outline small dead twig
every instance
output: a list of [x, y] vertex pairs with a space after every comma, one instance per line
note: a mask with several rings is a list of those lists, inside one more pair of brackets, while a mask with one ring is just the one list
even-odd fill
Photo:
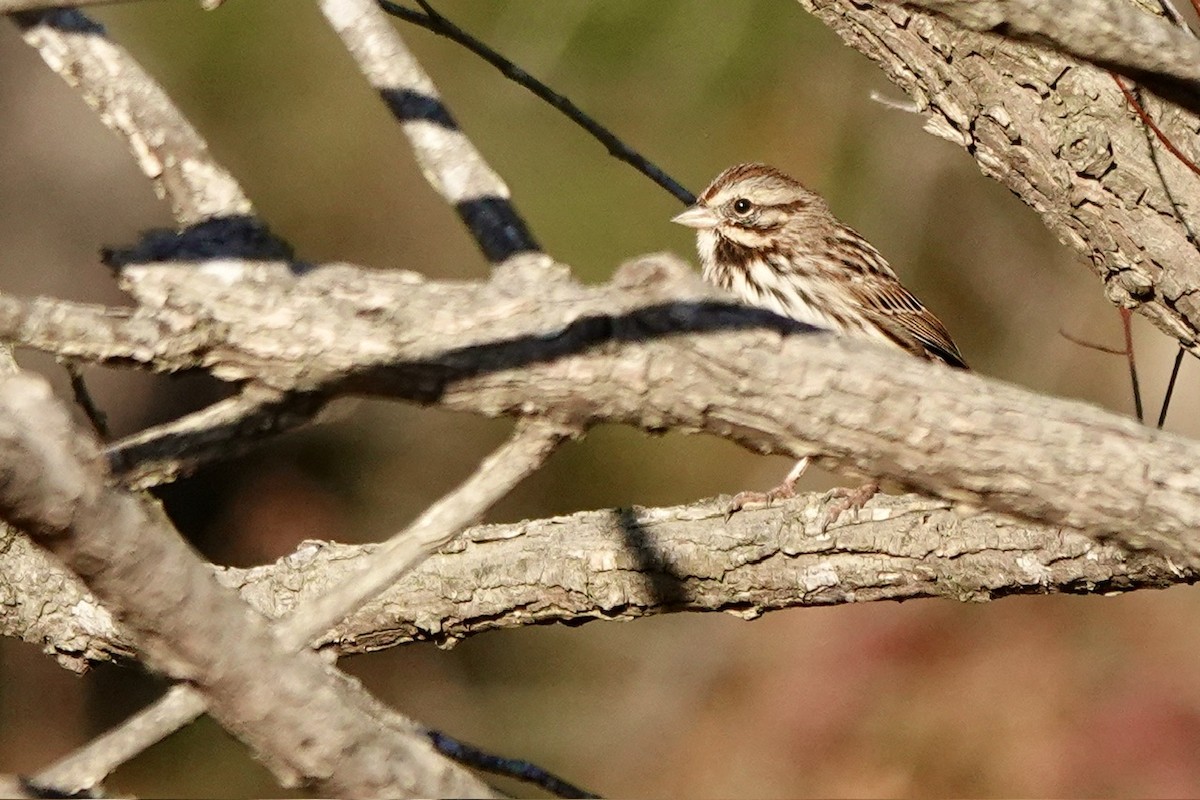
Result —
[[1161, 430], [1164, 426], [1170, 402], [1173, 392], [1177, 377], [1179, 373], [1185, 351], [1184, 347], [1180, 347], [1177, 352], [1172, 369], [1157, 422], [1157, 428]]
[[[1114, 73], [1114, 78], [1126, 99], [1142, 121], [1151, 160], [1175, 217], [1184, 229], [1191, 244], [1200, 250], [1200, 243], [1193, 228], [1183, 213], [1167, 181], [1154, 144], [1155, 137], [1174, 155], [1195, 173], [1197, 168], [1191, 161], [1181, 155], [1178, 149], [1158, 127], [1145, 109], [1141, 93], [1141, 87], [1135, 86], [1129, 91]], [[1159, 429], [1163, 428], [1185, 349], [1181, 344], [1176, 355], [1167, 387], [1165, 391], [1157, 423]], [[1191, 33], [1190, 29], [1168, 0], [1162, 0], [1163, 9], [1176, 23]], [[1126, 333], [1127, 349], [1132, 354], [1129, 311], [1124, 311], [1123, 318]], [[1200, 14], [1200, 0], [1192, 0], [1193, 5]], [[1135, 376], [1134, 392], [1136, 397], [1137, 388]], [[1131, 371], [1135, 370], [1131, 362]]]
[[1126, 357], [1129, 364], [1135, 407], [1135, 415], [1139, 422], [1144, 422], [1144, 413], [1132, 344], [1132, 337], [1130, 313], [1127, 309], [1120, 309], [1124, 332], [1125, 347], [1120, 349], [1106, 346], [1084, 340], [1070, 334], [1063, 329], [1059, 328], [1059, 335], [1071, 342], [1082, 347], [1108, 354]]
[[93, 429], [103, 441], [109, 441], [111, 438], [107, 415], [101, 410], [94, 400], [87, 386], [84, 378], [77, 364], [70, 361], [62, 361], [63, 367], [67, 373], [74, 398], [77, 405], [81, 408]]
[[423, 28], [461, 45], [493, 66], [506, 77], [527, 89], [581, 127], [607, 148], [612, 156], [632, 166], [686, 205], [694, 204], [696, 196], [639, 153], [628, 146], [613, 133], [586, 113], [570, 100], [528, 73], [522, 68], [464, 30], [432, 8], [428, 2], [417, 0], [424, 13], [403, 6], [390, 0], [377, 0], [380, 7], [390, 15]]

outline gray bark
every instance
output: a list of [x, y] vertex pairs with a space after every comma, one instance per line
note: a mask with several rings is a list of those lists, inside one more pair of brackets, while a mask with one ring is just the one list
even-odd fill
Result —
[[[980, 603], [1014, 594], [1082, 593], [1101, 594], [1195, 583], [1197, 571], [1151, 552], [1131, 553], [1066, 530], [1027, 525], [990, 514], [963, 516], [940, 503], [912, 496], [876, 498], [861, 512], [861, 520], [849, 519], [821, 535], [815, 528], [826, 507], [822, 497], [813, 494], [766, 509], [745, 509], [726, 523], [721, 500], [668, 508], [638, 508], [585, 512], [551, 519], [475, 527], [315, 641], [318, 646], [344, 656], [418, 641], [447, 645], [481, 632], [540, 623], [628, 619], [680, 611], [727, 612], [750, 620], [768, 611], [824, 605], [936, 597]], [[20, 553], [0, 564], [0, 588], [12, 603], [1, 622], [4, 635], [35, 637], [69, 666], [131, 653], [130, 637], [71, 575], [48, 563], [33, 581], [20, 566], [27, 557]], [[307, 601], [323, 597], [372, 561], [377, 545], [353, 546], [313, 541], [276, 563], [248, 569], [214, 568], [219, 580], [266, 617], [280, 619]], [[6, 544], [9, 548], [30, 547], [21, 536]]]
[[[1200, 354], [1200, 264], [1188, 227], [1195, 228], [1200, 201], [1200, 184], [1186, 167], [1166, 154], [1159, 159], [1173, 203], [1152, 161], [1146, 132], [1109, 73], [1055, 52], [992, 34], [965, 30], [948, 19], [890, 4], [875, 6], [847, 0], [799, 0], [800, 4], [881, 67], [889, 79], [914, 99], [930, 132], [966, 148], [987, 176], [1000, 182], [1040, 214], [1047, 227], [1065, 243], [1088, 258], [1112, 303], [1137, 309], [1166, 334]], [[1146, 104], [1162, 130], [1194, 163], [1200, 155], [1200, 123], [1194, 113], [1146, 98]], [[959, 19], [989, 11], [988, 28], [999, 26], [995, 14], [1027, 3], [928, 3]], [[1096, 32], [1093, 27], [1070, 28], [1082, 49]], [[1099, 5], [1124, 6], [1129, 13], [1146, 14], [1119, 0], [1073, 4], [1093, 9]], [[1144, 49], [1134, 33], [1125, 30], [1123, 41], [1128, 54]], [[1038, 3], [1039, 16], [1048, 26], [1058, 3]], [[1024, 17], [1004, 18], [1011, 27], [1031, 23]], [[1060, 20], [1098, 19], [1080, 12]]]

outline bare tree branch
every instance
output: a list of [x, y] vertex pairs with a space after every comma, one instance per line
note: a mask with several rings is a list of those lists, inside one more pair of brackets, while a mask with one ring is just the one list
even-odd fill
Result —
[[416, 61], [397, 32], [373, 0], [320, 0], [319, 6], [367, 78], [401, 124], [424, 175], [436, 191], [452, 204], [487, 258], [497, 265], [516, 255], [542, 250], [511, 202], [509, 189], [461, 130], [442, 101], [432, 81]]
[[[722, 611], [749, 619], [777, 609], [931, 597], [976, 602], [1017, 594], [1113, 592], [1197, 582], [1200, 572], [1153, 553], [1132, 553], [1069, 531], [1026, 525], [990, 514], [963, 516], [935, 502], [913, 496], [876, 498], [864, 511], [862, 519], [819, 534], [826, 498], [810, 494], [774, 508], [741, 512], [724, 522], [724, 497], [674, 508], [605, 510], [506, 525], [481, 525], [346, 622], [322, 644], [342, 653], [368, 651], [408, 641], [450, 642], [487, 630], [553, 622], [624, 619], [677, 611]], [[353, 569], [354, 547], [315, 543], [269, 568], [224, 575], [253, 604], [273, 605], [285, 584], [298, 588], [297, 602]]]
[[287, 265], [221, 263], [204, 266], [143, 265], [135, 283], [142, 306], [118, 316], [96, 307], [0, 297], [0, 337], [84, 360], [141, 362], [158, 369], [203, 368], [226, 380], [255, 380], [281, 390], [377, 394], [491, 416], [542, 417], [587, 425], [599, 421], [713, 433], [758, 451], [813, 455], [838, 468], [891, 478], [919, 491], [1050, 524], [1061, 524], [1189, 560], [1200, 551], [1200, 445], [1177, 436], [1145, 430], [1132, 421], [1084, 404], [1045, 397], [972, 374], [961, 374], [814, 331], [772, 314], [728, 303], [677, 261], [662, 257], [629, 264], [614, 284], [595, 288], [550, 281], [519, 294], [495, 284], [416, 282], [410, 274], [368, 272], [345, 265], [322, 266], [282, 284]]
[[[820, 535], [816, 528], [828, 499], [811, 494], [769, 508], [746, 509], [725, 522], [723, 497], [672, 508], [609, 509], [521, 523], [476, 526], [342, 621], [319, 634], [317, 644], [342, 656], [413, 642], [447, 643], [487, 631], [554, 622], [578, 623], [590, 619], [623, 619], [683, 611], [723, 611], [748, 618], [785, 608], [932, 597], [973, 602], [1019, 594], [1120, 592], [1195, 583], [1198, 570], [1152, 552], [1131, 553], [1072, 532], [1025, 524], [990, 514], [961, 515], [943, 503], [913, 496], [877, 496], [856, 519]], [[106, 614], [97, 619], [83, 586], [51, 563], [45, 569], [45, 588], [31, 579], [19, 584], [24, 553], [0, 564], [0, 586], [12, 586], [17, 600], [2, 632], [14, 636], [21, 620], [37, 624], [41, 641], [61, 658], [102, 660], [131, 653], [130, 637]], [[276, 563], [248, 569], [214, 568], [220, 581], [266, 617], [283, 618], [353, 578], [381, 547], [309, 542]]]
[[[323, 404], [323, 399], [311, 393], [301, 395], [315, 400], [296, 414], [294, 397], [261, 390], [253, 382], [242, 396], [231, 399], [181, 421], [141, 435], [110, 451], [114, 463], [134, 470], [133, 480], [141, 486], [171, 478], [200, 459], [233, 440], [229, 434], [252, 428], [254, 433], [271, 432], [303, 420]], [[116, 263], [127, 263], [166, 245], [176, 249], [169, 256], [191, 258], [201, 255], [230, 257], [238, 253], [224, 250], [229, 244], [224, 227], [211, 224], [215, 215], [208, 210], [190, 215], [193, 211], [184, 202], [175, 202], [174, 208], [181, 223], [192, 225], [191, 236], [164, 241], [161, 237], [149, 238], [132, 251], [110, 255]], [[123, 79], [130, 74], [134, 79], [146, 77], [120, 50], [107, 45], [101, 29], [76, 13], [69, 19], [72, 24], [94, 35], [95, 39], [86, 40], [63, 60], [74, 63], [58, 64], [47, 58], [65, 76], [90, 66], [87, 62], [100, 54], [100, 60], [120, 62], [127, 72], [116, 76], [119, 89], [129, 82], [136, 93], [143, 88]], [[462, 202], [458, 207], [473, 229], [495, 237], [494, 222], [506, 212], [519, 221], [507, 203], [493, 202], [483, 204]], [[431, 533], [454, 518], [456, 513], [465, 513], [479, 504], [479, 497], [467, 497], [476, 504], [463, 509], [441, 507], [433, 525], [426, 519], [425, 532]], [[128, 124], [118, 129], [131, 140], [135, 154], [141, 156], [142, 134], [139, 124]], [[369, 31], [356, 42], [363, 46], [363, 58], [374, 59], [377, 68], [387, 55], [372, 51]], [[29, 24], [49, 21], [62, 25], [65, 19], [54, 11], [25, 20]], [[192, 706], [182, 715], [191, 719], [199, 709], [195, 697], [176, 697], [181, 707]], [[207, 182], [197, 185], [180, 187], [178, 193], [183, 201], [193, 200], [198, 188], [209, 188]], [[203, 143], [180, 115], [171, 120], [185, 136], [190, 133], [203, 149]], [[247, 200], [242, 208], [227, 209], [230, 220], [246, 219], [250, 208]], [[421, 555], [410, 548], [400, 550], [410, 565], [418, 561]], [[165, 96], [150, 91], [149, 95], [167, 110], [174, 110]], [[550, 427], [547, 423], [535, 423], [528, 434], [539, 436], [541, 431]], [[524, 260], [517, 263], [524, 267], [538, 267], [547, 260]], [[204, 246], [191, 255], [180, 250], [198, 242]], [[459, 155], [472, 152], [469, 142], [461, 138]], [[375, 575], [398, 568], [394, 560], [376, 571]], [[514, 458], [513, 463], [523, 469], [533, 469], [530, 459], [520, 462]], [[451, 170], [457, 166], [442, 153], [442, 164]], [[412, 61], [410, 72], [419, 78], [419, 67]], [[46, 56], [45, 41], [30, 39], [31, 43], [41, 46]], [[496, 176], [495, 181], [504, 194], [507, 190]], [[214, 239], [219, 248], [212, 252], [210, 239]], [[537, 249], [529, 239], [524, 249]], [[96, 761], [85, 753], [81, 760]], [[157, 730], [163, 731], [159, 714]], [[148, 456], [155, 458], [152, 462], [142, 461]], [[326, 604], [326, 613], [336, 608]], [[151, 90], [158, 89], [146, 78]], [[92, 99], [85, 86], [85, 98]], [[143, 169], [151, 172], [143, 159]], [[234, 224], [238, 230], [246, 227]]]
[[117, 640], [109, 635], [120, 628], [109, 611], [91, 594], [75, 575], [66, 570], [49, 555], [14, 528], [3, 524], [0, 528], [0, 594], [5, 600], [5, 614], [0, 615], [0, 635], [17, 638], [40, 646], [65, 668], [82, 674], [93, 661], [131, 658], [135, 652], [128, 635], [123, 633]]
[[[545, 279], [555, 271], [547, 258], [527, 255], [516, 259], [513, 255], [539, 249], [508, 199], [508, 189], [456, 126], [432, 84], [372, 4], [336, 0], [323, 7], [369, 78], [397, 114], [403, 111], [422, 112], [412, 119], [401, 116], [421, 163], [435, 188], [456, 206], [468, 228], [485, 252], [508, 262], [505, 274], [515, 276], [528, 269], [530, 278]], [[178, 420], [138, 434], [110, 447], [111, 466], [130, 486], [144, 488], [172, 481], [209, 460], [251, 450], [263, 439], [308, 423], [325, 404], [325, 398], [315, 393], [276, 392], [250, 383], [241, 394]], [[128, 251], [108, 255], [114, 267], [140, 260], [175, 258], [194, 259], [206, 252], [211, 256], [234, 256], [234, 250], [260, 238], [262, 225], [248, 225], [240, 217], [197, 225], [171, 238], [153, 234]], [[437, 123], [432, 129], [421, 124], [425, 122]], [[463, 165], [468, 176], [463, 184]]]
[[129, 488], [142, 489], [167, 483], [189, 474], [202, 464], [215, 460], [232, 458], [257, 446], [265, 439], [308, 424], [327, 403], [323, 395], [311, 393], [281, 393], [251, 384], [236, 395], [174, 421], [150, 428], [116, 442], [106, 448], [110, 469]]
[[126, 140], [139, 167], [152, 182], [158, 195], [170, 203], [174, 216], [184, 226], [215, 217], [253, 214], [253, 207], [234, 178], [210, 156], [207, 144], [156, 82], [123, 49], [106, 38], [103, 27], [75, 10], [54, 9], [12, 15], [27, 43], [36, 48], [49, 67], [82, 95], [104, 124]]
[[142, 361], [156, 369], [201, 367], [226, 380], [252, 380], [284, 390], [372, 393], [491, 416], [537, 416], [583, 423], [609, 421], [655, 429], [671, 427], [717, 434], [759, 451], [811, 455], [860, 473], [891, 477], [923, 492], [1050, 524], [1061, 524], [1180, 557], [1200, 552], [1194, 521], [1200, 520], [1200, 446], [1175, 435], [1146, 431], [1128, 419], [1083, 404], [1048, 398], [972, 374], [958, 374], [821, 333], [768, 313], [728, 304], [677, 261], [659, 257], [627, 265], [614, 284], [596, 288], [557, 282], [522, 293], [492, 284], [415, 282], [412, 276], [329, 264], [282, 284], [286, 265], [224, 263], [206, 266], [142, 265], [135, 286], [143, 305], [131, 314], [87, 306], [0, 297], [0, 336], [81, 360]]
[[250, 613], [235, 594], [218, 585], [200, 559], [149, 504], [108, 484], [104, 460], [93, 439], [76, 431], [44, 381], [20, 375], [0, 378], [0, 463], [5, 464], [0, 485], [0, 518], [19, 527], [73, 570], [127, 627], [148, 665], [190, 685], [202, 694], [211, 713], [225, 728], [254, 749], [284, 785], [309, 784], [319, 791], [356, 796], [409, 794], [491, 796], [485, 785], [437, 753], [419, 731], [384, 725], [361, 709], [361, 700], [328, 681], [327, 669], [315, 652], [291, 653], [270, 632], [265, 620]]
[[[289, 249], [251, 216], [255, 210], [237, 181], [211, 154], [206, 143], [156, 81], [124, 49], [107, 39], [103, 27], [77, 11], [53, 9], [13, 15], [13, 20], [50, 68], [77, 90], [106, 126], [125, 139], [140, 168], [152, 181], [158, 194], [168, 201], [178, 225], [187, 226], [186, 233], [152, 231], [131, 251], [107, 254], [108, 258], [169, 257], [188, 258], [269, 254]], [[112, 445], [114, 471], [126, 472], [129, 485], [144, 488], [175, 479], [220, 453], [227, 457], [250, 448], [263, 437], [306, 424], [322, 405], [316, 398], [267, 392], [251, 386], [239, 398], [232, 398], [177, 421]], [[0, 0], [1, 11], [14, 11]]]
[[[561, 441], [577, 432], [575, 428], [539, 421], [519, 424], [515, 435], [488, 458], [469, 479], [429, 508], [418, 520], [362, 561], [319, 595], [309, 595], [302, 603], [273, 606], [278, 611], [295, 609], [273, 631], [285, 648], [305, 651], [313, 641], [451, 541], [467, 525], [544, 463]], [[193, 720], [206, 709], [204, 698], [189, 690], [172, 690], [156, 703], [64, 759], [38, 776], [45, 785], [72, 789], [95, 786], [121, 764]], [[405, 721], [402, 726], [410, 730], [415, 724]], [[61, 606], [62, 596], [54, 599], [53, 605]]]
[[[1102, 540], [1155, 552], [1130, 554], [1073, 534], [1033, 531], [985, 516], [978, 537], [947, 512], [928, 506], [869, 524], [839, 526], [826, 537], [805, 534], [809, 505], [742, 513], [734, 525], [779, 524], [738, 540], [708, 506], [575, 519], [568, 543], [554, 520], [506, 530], [487, 529], [451, 558], [520, 556], [490, 607], [464, 606], [454, 585], [434, 585], [428, 607], [399, 615], [397, 638], [379, 636], [384, 620], [368, 606], [330, 635], [329, 647], [350, 652], [423, 637], [447, 641], [485, 628], [537, 621], [636, 616], [678, 609], [723, 610], [750, 616], [787, 605], [926, 596], [987, 597], [1014, 591], [1115, 590], [1193, 580], [1200, 547], [1200, 446], [1079, 404], [1053, 400], [980, 378], [918, 364], [723, 301], [660, 260], [625, 270], [616, 285], [590, 289], [560, 279], [540, 285], [441, 284], [332, 265], [303, 275], [291, 265], [223, 260], [187, 265], [131, 264], [120, 279], [140, 305], [133, 311], [0, 297], [0, 335], [79, 360], [166, 370], [204, 369], [225, 380], [253, 382], [263, 396], [239, 398], [115, 448], [109, 455], [146, 483], [170, 476], [232, 439], [230, 432], [297, 392], [317, 407], [339, 394], [371, 393], [550, 426], [516, 443], [551, 448], [558, 437], [598, 421], [711, 432], [759, 450], [811, 455], [959, 502], [1082, 529]], [[362, 738], [379, 727], [368, 695], [317, 679], [321, 665], [310, 654], [288, 658], [257, 619], [238, 634], [246, 662], [269, 675], [282, 658], [299, 665], [283, 679], [287, 709], [265, 708], [249, 723], [240, 718], [263, 676], [244, 675], [194, 637], [233, 623], [236, 602], [214, 590], [153, 514], [110, 486], [93, 443], [67, 440], [68, 428], [27, 379], [0, 381], [1, 511], [32, 528], [123, 617], [151, 663], [202, 688], [215, 713], [286, 777], [318, 776], [317, 789], [418, 787], [425, 792], [486, 791], [419, 748], [420, 727], [402, 719], [382, 743]], [[1115, 302], [1134, 306], [1197, 352], [1196, 255], [1148, 175], [1150, 164], [1131, 117], [1089, 69], [1037, 50], [951, 28], [943, 19], [846, 0], [800, 0], [885, 66], [931, 115], [931, 129], [970, 148], [983, 167], [1041, 211], [1054, 231], [1091, 257]], [[423, 72], [367, 0], [322, 0], [322, 9], [405, 126], [427, 176], [453, 202], [493, 262], [536, 250], [501, 183], [460, 133]], [[52, 66], [93, 57], [96, 31], [70, 12], [49, 12], [23, 24]], [[463, 503], [430, 509], [422, 545], [388, 547], [397, 558], [373, 583], [399, 575], [450, 534], [448, 524], [477, 506]], [[167, 194], [221, 186], [210, 174], [190, 187], [162, 153], [149, 151], [144, 129], [118, 121], [148, 175], [160, 170]], [[206, 701], [182, 688], [136, 723], [160, 737], [177, 720], [199, 713]], [[150, 561], [158, 583], [193, 596], [164, 612], [130, 582], [150, 568], [121, 559], [120, 545]], [[292, 558], [297, 565], [310, 555], [320, 577], [358, 568], [358, 556], [316, 545]], [[323, 719], [340, 713], [337, 742], [298, 740], [297, 708]], [[296, 648], [350, 606], [341, 604], [291, 628]], [[1157, 87], [1168, 97], [1195, 98], [1190, 62]], [[220, 422], [200, 451], [171, 450], [170, 438], [207, 429]], [[912, 533], [926, 523], [964, 526], [949, 544]], [[1164, 108], [1167, 135], [1196, 129], [1195, 117]], [[587, 548], [558, 556], [564, 574], [546, 576], [545, 553], [583, 541]], [[1058, 29], [1026, 27], [1021, 35], [1058, 46]], [[127, 109], [102, 92], [94, 102], [103, 114], [122, 116]], [[198, 630], [177, 631], [198, 608], [213, 614]], [[540, 463], [538, 450], [507, 465], [515, 475]], [[208, 215], [186, 203], [176, 211], [196, 223]], [[539, 574], [521, 574], [531, 552], [539, 554]], [[461, 560], [474, 587], [485, 570]], [[566, 273], [541, 256], [535, 267]], [[868, 542], [847, 544], [861, 527]], [[39, 412], [50, 425], [27, 424]]]
[[413, 524], [379, 548], [360, 574], [350, 574], [325, 593], [314, 595], [300, 608], [277, 626], [277, 633], [285, 644], [298, 649], [304, 647], [378, 595], [458, 536], [464, 527], [509, 493], [518, 483], [541, 467], [562, 441], [578, 433], [578, 428], [542, 421], [521, 422], [512, 438], [486, 459], [467, 481], [427, 509]]
[[1162, 97], [1200, 114], [1200, 42], [1168, 19], [1131, 0], [923, 0], [901, 0], [905, 5], [938, 13], [971, 30], [1000, 34], [1009, 39], [1045, 46], [1131, 78]]
[[[1186, 229], [1175, 217], [1170, 199], [1164, 193], [1138, 120], [1107, 73], [1034, 46], [965, 30], [944, 18], [912, 11], [897, 4], [868, 5], [850, 0], [799, 0], [800, 4], [840, 35], [849, 45], [874, 59], [894, 83], [908, 93], [927, 116], [927, 129], [968, 149], [985, 174], [1007, 187], [1040, 214], [1048, 228], [1077, 251], [1088, 256], [1112, 303], [1136, 309], [1194, 353], [1200, 352], [1200, 262]], [[1200, 119], [1165, 103], [1152, 111], [1164, 133], [1196, 162]], [[1200, 185], [1181, 163], [1163, 163], [1180, 206], [1193, 216], [1200, 207]]]
[[38, 773], [33, 780], [36, 785], [55, 789], [63, 793], [73, 793], [91, 790], [96, 787], [118, 767], [140, 754], [149, 746], [165, 738], [204, 713], [207, 707], [203, 695], [187, 684], [179, 683], [172, 686], [162, 698], [131, 716], [118, 726], [102, 734]]
[[582, 128], [606, 148], [610, 155], [634, 167], [685, 205], [695, 203], [695, 196], [662, 170], [586, 113], [568, 98], [553, 89], [437, 12], [427, 3], [421, 2], [424, 14], [389, 0], [377, 0], [378, 5], [389, 14], [451, 40], [488, 62], [510, 80], [525, 88], [563, 114]]

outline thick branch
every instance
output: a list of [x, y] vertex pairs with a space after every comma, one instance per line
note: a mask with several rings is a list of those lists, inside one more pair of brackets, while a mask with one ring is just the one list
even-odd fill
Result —
[[127, 627], [148, 665], [199, 690], [216, 720], [254, 749], [284, 784], [308, 783], [320, 791], [354, 796], [412, 794], [429, 796], [490, 794], [474, 777], [434, 752], [419, 730], [384, 726], [363, 710], [361, 698], [329, 682], [326, 667], [314, 652], [291, 653], [270, 632], [263, 618], [250, 614], [234, 594], [220, 587], [202, 562], [153, 507], [133, 495], [110, 486], [102, 455], [92, 440], [74, 429], [42, 380], [17, 376], [0, 378], [0, 518], [19, 527], [71, 569]]
[[[681, 611], [724, 611], [748, 618], [776, 609], [930, 597], [977, 602], [1015, 594], [1116, 592], [1197, 582], [1198, 572], [1154, 553], [1130, 553], [1065, 530], [1025, 525], [992, 514], [961, 516], [940, 503], [913, 496], [875, 498], [857, 520], [818, 534], [816, 523], [824, 513], [821, 495], [811, 495], [767, 509], [746, 509], [725, 522], [721, 497], [675, 508], [615, 509], [513, 524], [477, 526], [317, 641], [342, 656], [414, 641], [452, 642], [484, 631], [545, 623], [628, 618]], [[18, 620], [36, 623], [47, 649], [78, 664], [129, 653], [129, 637], [106, 615], [98, 619], [83, 587], [52, 564], [39, 569], [48, 585], [11, 583], [25, 553], [0, 563], [0, 583], [19, 590], [6, 635], [18, 635]], [[216, 568], [220, 580], [267, 617], [280, 617], [350, 579], [379, 547], [310, 542], [274, 564], [250, 569]]]
[[726, 303], [678, 262], [663, 258], [636, 262], [623, 270], [617, 284], [594, 288], [565, 283], [530, 285], [526, 295], [493, 284], [423, 282], [406, 273], [375, 273], [336, 264], [295, 277], [284, 265], [221, 263], [204, 266], [144, 265], [135, 284], [143, 304], [130, 316], [92, 307], [0, 297], [0, 336], [79, 359], [140, 363], [159, 369], [204, 368], [227, 380], [253, 380], [283, 390], [372, 393], [492, 416], [538, 416], [584, 424], [607, 421], [647, 428], [710, 432], [762, 452], [817, 453], [834, 466], [891, 478], [919, 491], [1050, 524], [1061, 524], [1189, 559], [1200, 553], [1200, 445], [1082, 403], [1051, 399], [977, 375], [952, 371], [863, 344], [815, 332], [768, 313]]
[[[292, 650], [307, 650], [311, 642], [375, 597], [454, 538], [460, 531], [544, 463], [560, 443], [577, 430], [538, 420], [518, 425], [512, 438], [481, 463], [480, 467], [462, 484], [435, 503], [410, 526], [377, 549], [369, 559], [359, 559], [356, 569], [305, 602], [288, 606], [291, 613], [271, 631], [283, 647]], [[41, 773], [37, 778], [46, 785], [72, 791], [96, 785], [118, 766], [191, 721], [205, 710], [205, 699], [193, 691], [176, 687], [156, 703]], [[402, 734], [428, 733], [394, 712], [381, 707], [372, 715], [382, 724], [398, 727]], [[344, 682], [350, 695], [366, 708], [378, 707], [354, 682]], [[50, 602], [61, 605], [61, 597]]]
[[[510, 525], [482, 525], [334, 630], [326, 644], [340, 653], [364, 651], [412, 640], [452, 641], [487, 630], [551, 622], [630, 618], [673, 611], [725, 611], [747, 618], [783, 608], [933, 597], [975, 602], [1016, 594], [1111, 592], [1196, 582], [1200, 574], [1153, 553], [1132, 554], [1072, 532], [1024, 525], [992, 515], [961, 516], [935, 502], [912, 496], [877, 498], [863, 514], [863, 521], [817, 533], [824, 509], [821, 495], [811, 495], [775, 508], [742, 512], [725, 522], [725, 498], [675, 508], [606, 510]], [[354, 567], [355, 547], [314, 543], [272, 567], [222, 576], [253, 604], [275, 602], [291, 593], [282, 586], [300, 587], [298, 601]]]
[[936, 12], [971, 30], [1001, 34], [1007, 38], [1048, 47], [1129, 77], [1154, 92], [1196, 113], [1200, 113], [1200, 41], [1162, 16], [1153, 14], [1130, 0], [936, 0], [901, 0], [906, 5]]
[[[1141, 123], [1108, 73], [1039, 48], [991, 35], [967, 31], [944, 18], [911, 11], [895, 3], [876, 6], [849, 0], [798, 0], [852, 46], [875, 60], [894, 83], [908, 93], [927, 116], [927, 129], [968, 149], [986, 174], [1003, 184], [1039, 213], [1051, 231], [1090, 260], [1113, 303], [1135, 308], [1195, 353], [1200, 353], [1200, 265], [1185, 225], [1180, 224], [1150, 156]], [[1162, 130], [1196, 162], [1200, 121], [1193, 114], [1157, 102], [1150, 108]], [[1174, 158], [1163, 158], [1163, 169], [1179, 207], [1192, 216], [1200, 206], [1200, 183]], [[966, 9], [991, 3], [955, 3], [953, 7]], [[1126, 42], [1131, 53], [1139, 47]]]

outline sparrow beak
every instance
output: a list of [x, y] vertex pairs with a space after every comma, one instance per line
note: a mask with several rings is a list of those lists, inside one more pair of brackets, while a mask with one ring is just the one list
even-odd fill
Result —
[[698, 205], [694, 205], [672, 218], [672, 222], [696, 229], [708, 229], [716, 227], [719, 221], [717, 216], [711, 209]]

